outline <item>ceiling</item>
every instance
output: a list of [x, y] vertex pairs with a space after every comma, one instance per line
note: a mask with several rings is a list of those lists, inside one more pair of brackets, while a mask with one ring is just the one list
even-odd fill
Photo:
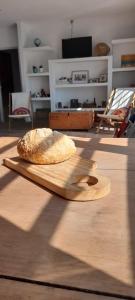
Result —
[[19, 0], [0, 0], [0, 16], [0, 23], [6, 25], [4, 24], [9, 24], [14, 23], [18, 21], [37, 21], [41, 20], [42, 21], [46, 18], [62, 18], [67, 19], [72, 18], [92, 16], [101, 15], [105, 15], [109, 16], [110, 15], [128, 13], [130, 12], [135, 13], [135, 0], [76, 0]]

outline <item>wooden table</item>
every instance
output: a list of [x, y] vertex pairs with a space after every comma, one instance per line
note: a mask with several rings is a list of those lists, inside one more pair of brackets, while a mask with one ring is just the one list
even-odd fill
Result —
[[[87, 158], [96, 160], [98, 164], [98, 172], [106, 176], [110, 177], [112, 186], [110, 194], [104, 198], [96, 201], [83, 203], [67, 201], [35, 184], [3, 166], [0, 167], [1, 180], [0, 182], [1, 190], [0, 199], [1, 207], [0, 230], [0, 274], [5, 275], [34, 280], [72, 287], [81, 288], [84, 293], [86, 288], [90, 291], [97, 291], [109, 297], [102, 297], [85, 294], [85, 296], [80, 293], [78, 297], [68, 291], [65, 297], [63, 293], [57, 299], [88, 299], [96, 300], [100, 298], [108, 300], [112, 293], [115, 297], [119, 295], [135, 297], [135, 181], [135, 139], [121, 139], [99, 138], [91, 139], [88, 134], [74, 134], [72, 136], [75, 141], [80, 155]], [[16, 155], [16, 145], [17, 137], [5, 137], [0, 138], [1, 158], [10, 157]], [[2, 279], [1, 283], [3, 291], [4, 285], [7, 292], [7, 282]], [[18, 286], [21, 283], [13, 283]], [[54, 299], [51, 296], [46, 299]]]

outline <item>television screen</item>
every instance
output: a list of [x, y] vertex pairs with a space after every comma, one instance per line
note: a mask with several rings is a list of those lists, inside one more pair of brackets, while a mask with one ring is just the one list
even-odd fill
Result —
[[67, 39], [63, 39], [62, 42], [62, 54], [63, 58], [75, 58], [88, 57], [92, 56], [92, 37], [88, 36], [90, 37], [82, 37]]

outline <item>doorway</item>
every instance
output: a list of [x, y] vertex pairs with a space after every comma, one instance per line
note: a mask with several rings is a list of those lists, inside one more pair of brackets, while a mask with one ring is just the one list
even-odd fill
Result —
[[21, 86], [20, 73], [19, 66], [18, 49], [8, 49], [6, 50], [0, 50], [0, 79], [1, 93], [2, 99], [3, 113], [3, 117], [4, 121], [7, 121], [8, 115], [9, 95], [9, 93], [16, 92], [20, 92], [21, 90]]

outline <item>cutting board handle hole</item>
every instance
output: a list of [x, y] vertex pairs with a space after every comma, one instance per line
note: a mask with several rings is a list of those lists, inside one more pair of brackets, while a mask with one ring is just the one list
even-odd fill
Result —
[[79, 176], [75, 176], [77, 177], [73, 180], [72, 184], [77, 185], [79, 187], [88, 188], [90, 186], [96, 185], [98, 183], [98, 179], [96, 177], [92, 176], [85, 175], [81, 175]]

